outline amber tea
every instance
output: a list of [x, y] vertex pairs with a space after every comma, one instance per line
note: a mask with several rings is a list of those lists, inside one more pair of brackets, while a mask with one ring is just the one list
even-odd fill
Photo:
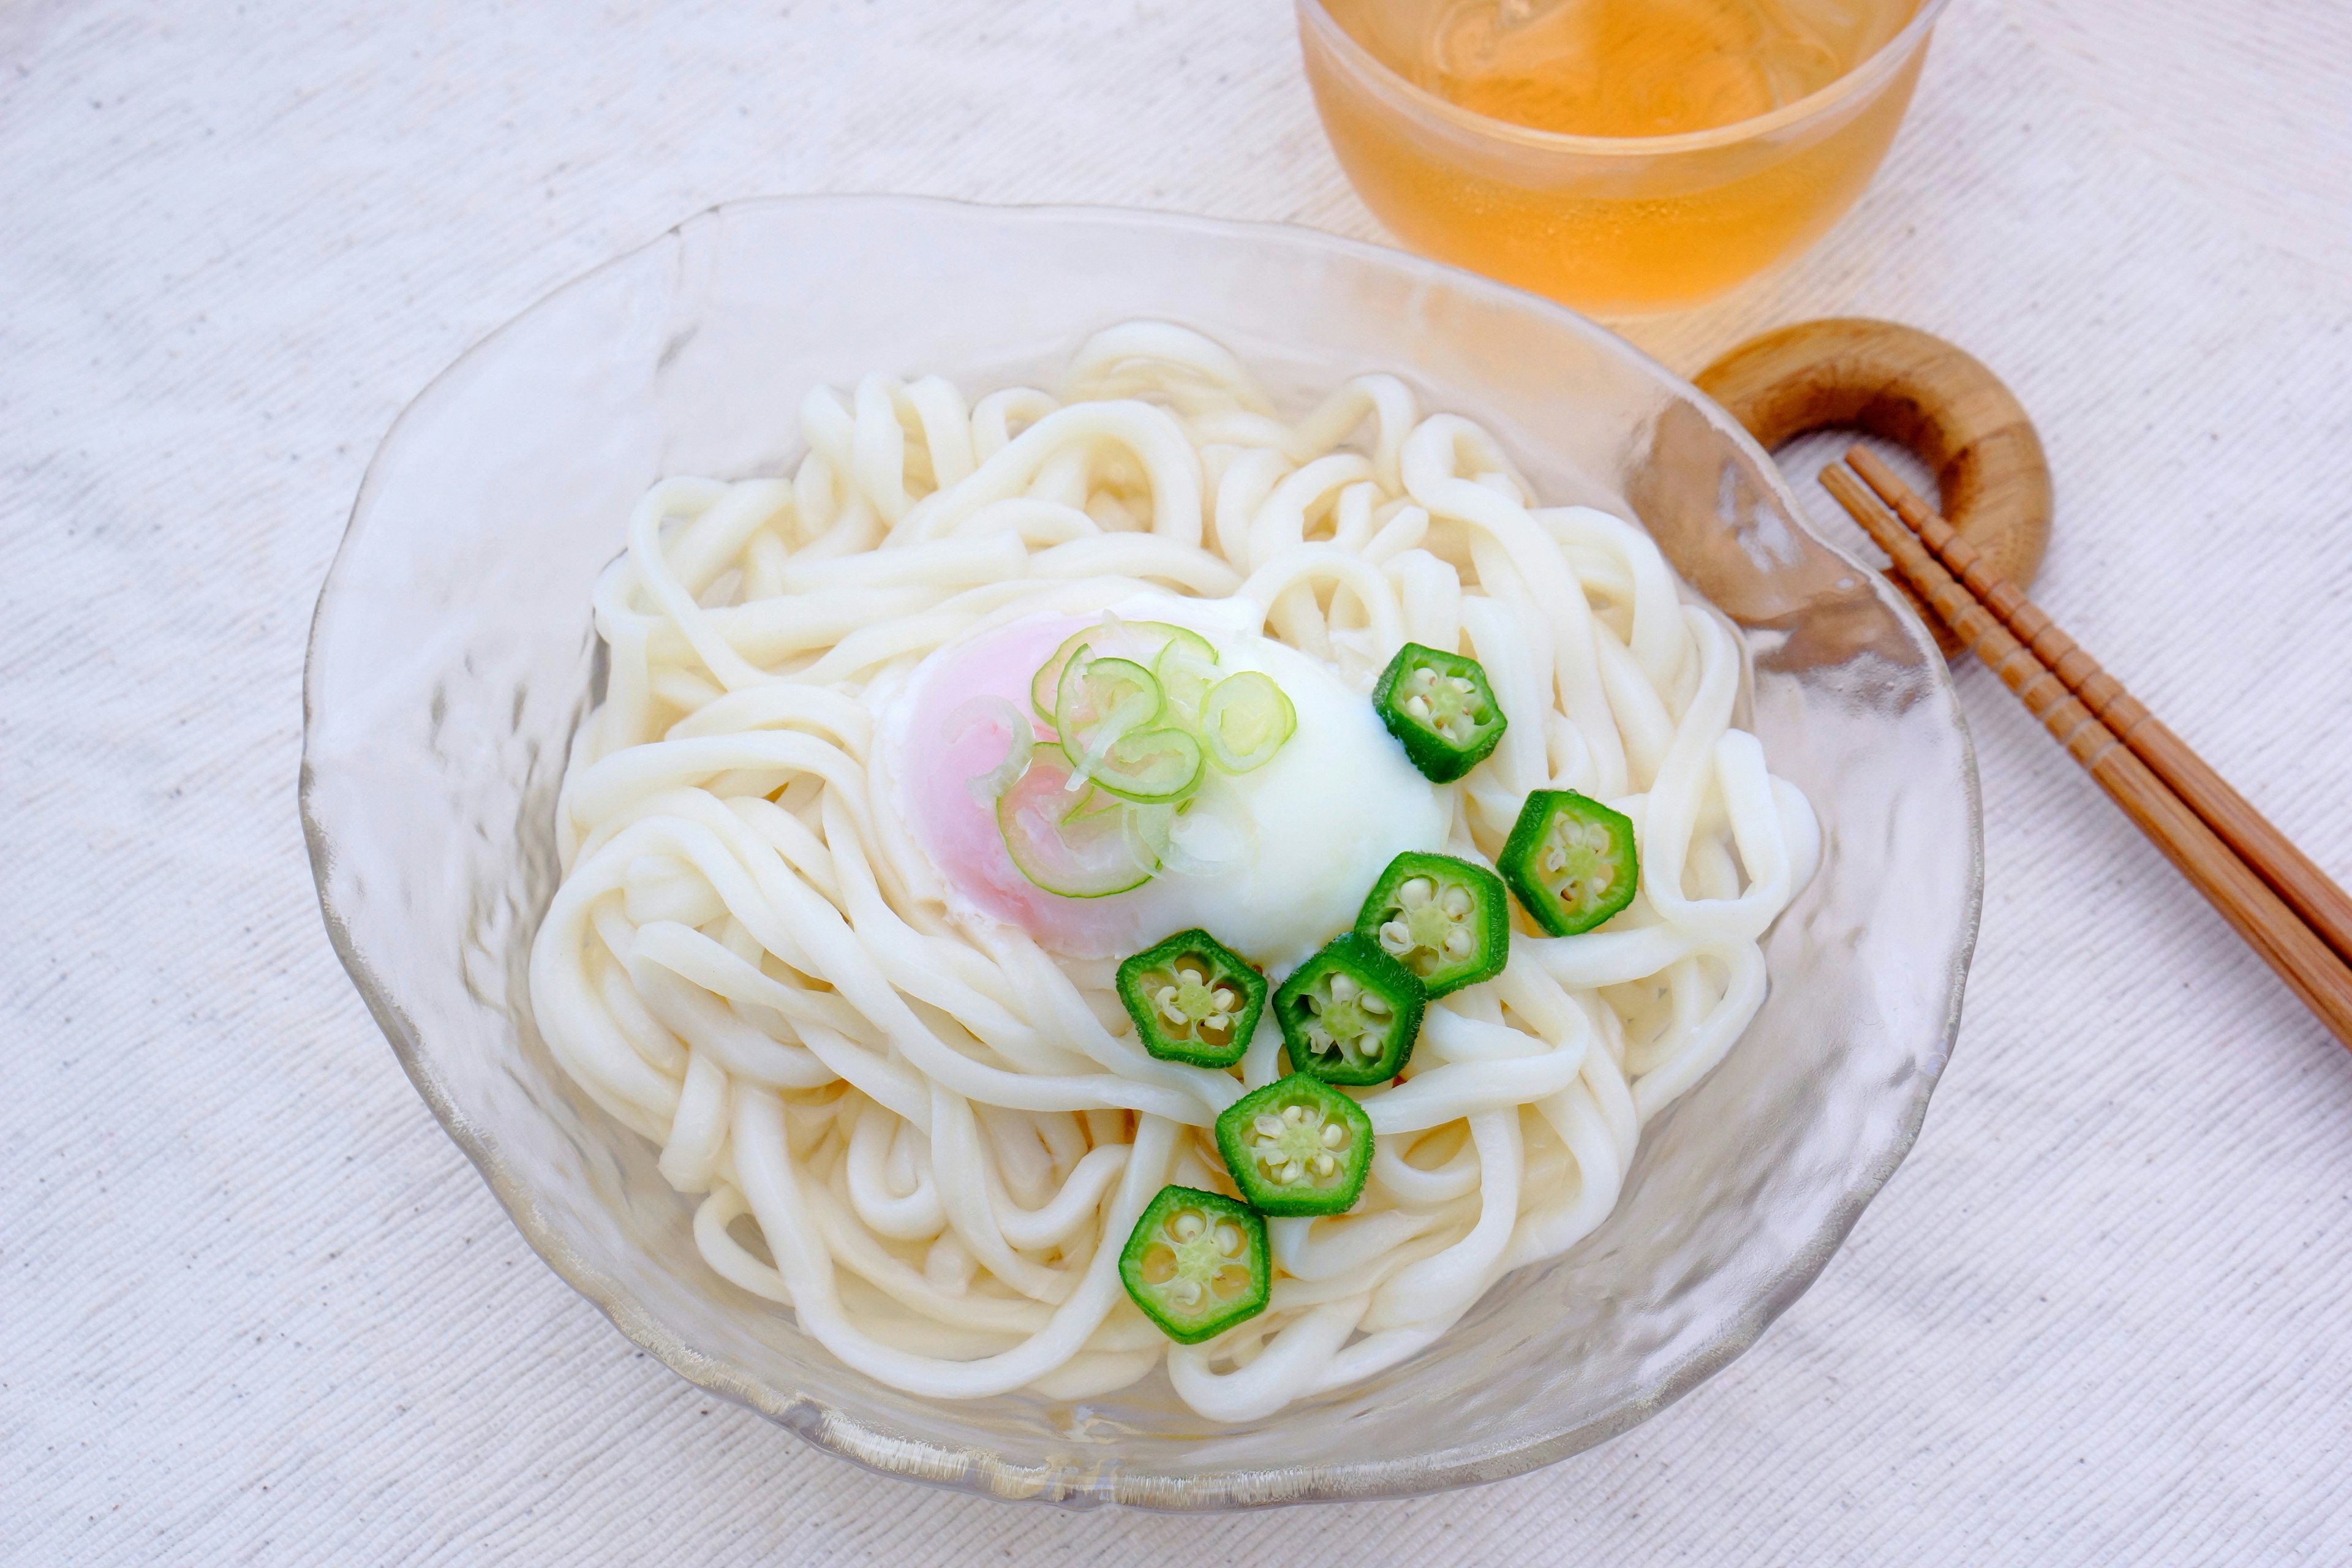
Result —
[[[1636, 314], [1688, 303], [1718, 292], [1816, 238], [1862, 192], [1900, 120], [1919, 60], [1916, 48], [1890, 72], [1879, 58], [1917, 12], [1917, 0], [1312, 0], [1362, 51], [1319, 47], [1314, 16], [1306, 30], [1308, 67], [1334, 146], [1369, 205], [1414, 247], [1609, 315]], [[1444, 114], [1403, 89], [1398, 80], [1496, 124]], [[1868, 61], [1885, 79], [1824, 94]], [[1819, 115], [1796, 108], [1819, 95], [1826, 100]]]

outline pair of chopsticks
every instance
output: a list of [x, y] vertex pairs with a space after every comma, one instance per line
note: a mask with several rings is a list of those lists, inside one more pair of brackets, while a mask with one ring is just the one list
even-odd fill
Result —
[[2352, 899], [2012, 584], [1990, 573], [1979, 552], [1874, 454], [1858, 446], [1821, 475], [1822, 483], [1893, 561], [1898, 571], [1965, 646], [1985, 663], [2341, 1042], [2352, 1048]]

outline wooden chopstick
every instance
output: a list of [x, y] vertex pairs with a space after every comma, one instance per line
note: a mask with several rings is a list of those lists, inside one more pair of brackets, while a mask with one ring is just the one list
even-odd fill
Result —
[[2352, 969], [2190, 805], [2068, 689], [2067, 684], [1937, 561], [1851, 469], [1834, 465], [1822, 473], [1822, 482], [1883, 550], [1927, 604], [2028, 708], [2242, 937], [2345, 1046], [2352, 1048]]
[[1867, 447], [1855, 447], [1846, 460], [1950, 573], [2222, 838], [2347, 963], [2352, 963], [2352, 899], [2280, 831], [2014, 585], [1996, 574], [1979, 552]]

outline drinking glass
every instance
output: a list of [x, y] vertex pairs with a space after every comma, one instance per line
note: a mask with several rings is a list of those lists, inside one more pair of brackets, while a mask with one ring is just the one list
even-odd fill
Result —
[[[1297, 0], [1305, 66], [1331, 145], [1360, 195], [1391, 232], [1413, 249], [1549, 296], [1588, 313], [1614, 321], [1662, 313], [1700, 303], [1804, 251], [1853, 205], [1881, 163], [1909, 104], [1934, 25], [1948, 0], [1926, 0], [1891, 40], [1824, 88], [1769, 113], [1705, 131], [1658, 136], [1590, 136], [1531, 129], [1465, 110], [1407, 79], [1340, 23], [1332, 0]], [[1391, 10], [1408, 27], [1426, 22], [1430, 7], [1407, 4]], [[1361, 29], [1381, 11], [1344, 5]]]

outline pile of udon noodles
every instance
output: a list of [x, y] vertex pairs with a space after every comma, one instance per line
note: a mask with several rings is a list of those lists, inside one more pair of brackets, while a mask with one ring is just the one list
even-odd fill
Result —
[[[1599, 510], [1539, 508], [1488, 433], [1461, 416], [1423, 414], [1399, 379], [1363, 374], [1286, 425], [1230, 353], [1188, 329], [1139, 321], [1102, 331], [1076, 353], [1061, 397], [1024, 387], [967, 402], [946, 380], [866, 376], [848, 398], [819, 387], [799, 409], [807, 454], [790, 479], [665, 479], [646, 495], [593, 603], [610, 660], [606, 695], [578, 735], [559, 805], [562, 880], [537, 936], [529, 973], [537, 1023], [558, 1061], [613, 1118], [657, 1144], [662, 1174], [702, 1201], [692, 1227], [703, 1258], [735, 1287], [783, 1305], [838, 1360], [898, 1389], [948, 1400], [1029, 1390], [1056, 1401], [1102, 1396], [1166, 1366], [1177, 1395], [1205, 1419], [1246, 1422], [1388, 1369], [1438, 1340], [1504, 1272], [1561, 1253], [1611, 1213], [1643, 1125], [1723, 1058], [1766, 994], [1759, 936], [1812, 873], [1820, 839], [1811, 809], [1733, 721], [1743, 673], [1736, 631], [1688, 602], [1643, 532]], [[941, 879], [903, 827], [877, 742], [877, 717], [923, 656], [983, 621], [1034, 608], [1080, 612], [1168, 588], [1259, 605], [1269, 635], [1326, 660], [1360, 690], [1406, 639], [1481, 659], [1511, 724], [1498, 752], [1450, 794], [1453, 852], [1491, 861], [1529, 790], [1570, 787], [1616, 805], [1639, 826], [1642, 897], [1602, 931], [1559, 939], [1516, 931], [1506, 972], [1433, 1005], [1405, 1079], [1360, 1097], [1379, 1137], [1365, 1196], [1345, 1217], [1270, 1221], [1276, 1283], [1265, 1312], [1202, 1346], [1175, 1347], [1124, 1296], [1117, 1258], [1140, 1210], [1166, 1182], [1228, 1191], [1210, 1126], [1223, 1106], [1278, 1075], [1278, 1036], [1269, 1021], [1237, 1072], [1208, 1071], [1149, 1058], [1114, 995], [1112, 962], [1058, 959], [1008, 925], [948, 917]]]

